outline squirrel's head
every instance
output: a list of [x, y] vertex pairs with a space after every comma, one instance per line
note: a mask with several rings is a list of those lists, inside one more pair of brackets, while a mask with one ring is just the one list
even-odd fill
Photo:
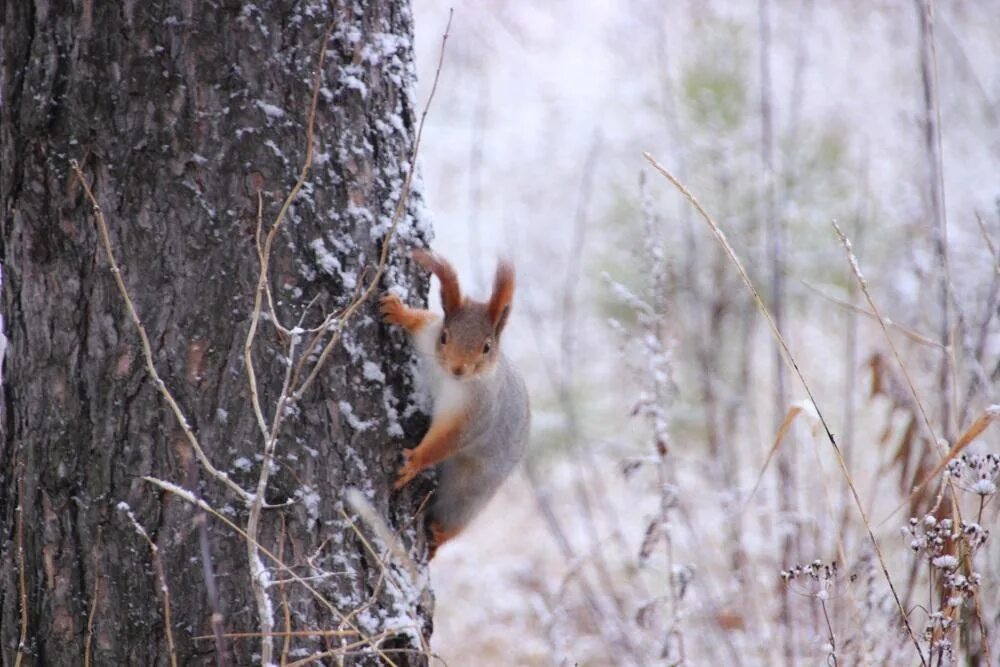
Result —
[[446, 372], [457, 378], [466, 379], [475, 377], [491, 371], [495, 366], [499, 358], [500, 337], [509, 316], [514, 289], [514, 271], [510, 262], [500, 261], [497, 266], [492, 293], [488, 301], [480, 302], [463, 297], [454, 268], [444, 259], [431, 252], [416, 248], [411, 254], [419, 264], [436, 275], [441, 283], [441, 299], [444, 312], [443, 326], [436, 344], [437, 358]]

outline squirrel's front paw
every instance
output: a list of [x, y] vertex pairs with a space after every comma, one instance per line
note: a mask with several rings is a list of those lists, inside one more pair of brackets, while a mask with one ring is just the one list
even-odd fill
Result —
[[406, 307], [397, 294], [387, 293], [380, 299], [380, 310], [384, 322], [396, 325], [401, 325], [403, 324]]
[[394, 489], [398, 490], [405, 486], [421, 472], [422, 468], [419, 464], [414, 455], [415, 450], [403, 450], [404, 464], [399, 468], [397, 480], [394, 485]]

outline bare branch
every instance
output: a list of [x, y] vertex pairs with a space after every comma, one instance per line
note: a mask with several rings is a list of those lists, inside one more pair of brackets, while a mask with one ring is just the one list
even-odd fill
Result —
[[338, 343], [347, 323], [375, 291], [387, 266], [391, 244], [408, 199], [427, 115], [436, 92], [442, 68], [454, 10], [450, 10], [447, 24], [442, 39], [437, 67], [431, 90], [422, 112], [406, 178], [397, 201], [390, 226], [383, 241], [376, 272], [361, 295], [354, 300], [335, 321], [330, 324], [334, 329], [333, 335], [321, 353], [308, 376], [299, 388], [295, 390], [292, 398], [296, 403], [301, 398], [317, 376], [331, 353]]
[[91, 204], [106, 256], [111, 266], [111, 271], [130, 317], [138, 330], [140, 337], [147, 370], [155, 386], [169, 406], [197, 457], [210, 476], [220, 481], [237, 495], [240, 499], [249, 504], [253, 498], [223, 472], [215, 467], [204, 451], [179, 405], [161, 378], [155, 366], [151, 346], [147, 332], [138, 314], [122, 277], [120, 268], [113, 252], [108, 229], [103, 212], [76, 160], [71, 160], [71, 167]]
[[140, 535], [150, 548], [157, 577], [159, 581], [159, 589], [163, 598], [163, 608], [165, 632], [171, 667], [177, 667], [176, 649], [172, 629], [172, 616], [169, 589], [159, 549], [149, 536], [147, 532], [138, 521], [127, 503], [122, 502], [116, 507], [123, 512], [132, 524], [136, 531]]
[[[201, 509], [210, 514], [246, 540], [251, 540], [248, 533], [208, 503], [187, 490], [168, 481], [148, 476], [143, 476], [143, 480], [161, 489], [178, 497], [192, 505]], [[330, 601], [272, 552], [258, 542], [255, 547], [277, 567], [287, 573], [290, 579], [302, 586], [325, 608], [332, 614], [341, 619], [346, 618]], [[362, 637], [362, 641], [367, 643], [378, 651], [374, 643], [375, 639], [367, 636], [353, 623], [348, 623], [351, 629], [355, 631]], [[379, 655], [388, 660], [380, 651]], [[390, 660], [387, 664], [394, 665]]]

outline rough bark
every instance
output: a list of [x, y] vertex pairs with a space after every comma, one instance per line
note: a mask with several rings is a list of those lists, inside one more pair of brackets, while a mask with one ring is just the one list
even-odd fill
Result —
[[[260, 621], [250, 585], [246, 544], [233, 530], [209, 515], [201, 525], [191, 504], [142, 480], [146, 474], [184, 486], [244, 527], [247, 505], [205, 473], [145, 369], [138, 338], [102, 253], [90, 206], [72, 175], [69, 160], [77, 159], [105, 212], [126, 283], [149, 332], [156, 366], [215, 465], [253, 492], [263, 451], [242, 357], [259, 265], [254, 243], [258, 189], [263, 193], [265, 225], [273, 219], [302, 166], [313, 77], [324, 33], [331, 25], [317, 116], [314, 168], [277, 241], [269, 275], [280, 317], [292, 325], [315, 296], [307, 326], [348, 303], [360, 281], [370, 280], [408, 168], [413, 139], [411, 14], [407, 1], [329, 2], [115, 2], [19, 0], [3, 3], [0, 127], [0, 248], [4, 272], [3, 311], [10, 343], [4, 366], [0, 494], [0, 663], [75, 666], [89, 649], [92, 665], [169, 665], [162, 598], [150, 549], [118, 504], [126, 503], [159, 549], [169, 589], [178, 664], [253, 664], [260, 661], [261, 639], [199, 640], [213, 633], [212, 610], [217, 605], [224, 632], [255, 632]], [[384, 655], [356, 654], [346, 664], [426, 664], [418, 650], [430, 631], [430, 596], [367, 550], [366, 540], [381, 557], [381, 542], [345, 501], [344, 490], [358, 487], [419, 559], [425, 556], [423, 525], [414, 517], [425, 487], [394, 494], [390, 488], [403, 444], [417, 440], [426, 423], [411, 402], [410, 353], [401, 337], [380, 324], [374, 299], [352, 320], [323, 373], [290, 415], [280, 435], [267, 502], [293, 504], [264, 511], [260, 540], [333, 604], [332, 612], [296, 582], [269, 588], [277, 631], [285, 630], [286, 606], [293, 630], [346, 628], [339, 615], [362, 609], [349, 620], [369, 636], [389, 631], [381, 643]], [[283, 347], [273, 327], [262, 321], [254, 356], [265, 414], [272, 414], [284, 374]], [[396, 284], [427, 292], [399, 247], [426, 241], [416, 204], [410, 204], [400, 223], [384, 286]], [[295, 637], [289, 655], [300, 658], [356, 639]], [[275, 583], [289, 577], [264, 558]], [[24, 571], [27, 604], [21, 609], [19, 575]], [[22, 614], [27, 618], [26, 644], [19, 649]], [[18, 514], [23, 522], [23, 559], [19, 557]]]

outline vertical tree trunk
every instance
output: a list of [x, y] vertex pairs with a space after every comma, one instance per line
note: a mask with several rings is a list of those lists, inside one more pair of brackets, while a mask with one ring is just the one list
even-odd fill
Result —
[[[783, 227], [775, 206], [775, 174], [773, 161], [774, 129], [771, 98], [771, 25], [769, 0], [758, 0], [758, 13], [760, 36], [761, 120], [761, 155], [763, 182], [761, 207], [767, 248], [767, 263], [770, 271], [771, 303], [775, 326], [784, 331]], [[784, 448], [777, 457], [779, 510], [784, 520], [789, 521], [795, 493], [795, 460], [793, 448]], [[784, 664], [789, 667], [796, 665], [796, 635], [793, 621], [792, 599], [788, 587], [778, 583], [778, 593], [780, 600], [780, 621], [783, 629], [782, 644]], [[785, 377], [785, 363], [778, 345], [773, 347], [774, 390], [774, 423], [779, 424], [788, 407]], [[782, 538], [781, 563], [794, 563], [798, 529], [792, 524], [794, 530], [785, 532]]]
[[[938, 267], [939, 337], [944, 350], [951, 350], [953, 345], [952, 336], [953, 328], [949, 298], [950, 267], [949, 262], [947, 213], [945, 199], [941, 146], [941, 131], [937, 92], [936, 55], [934, 37], [934, 3], [930, 0], [917, 0], [916, 5], [919, 17], [920, 43], [920, 61], [923, 101], [923, 122], [926, 165], [929, 222], [933, 226], [931, 235]], [[951, 354], [943, 353], [938, 373], [938, 390], [940, 409], [941, 436], [951, 443], [954, 439], [954, 428], [952, 411], [953, 391], [953, 372]]]
[[[248, 492], [255, 493], [264, 452], [243, 357], [259, 269], [255, 238], [259, 192], [262, 196], [265, 234], [300, 171], [306, 152], [306, 126], [318, 56], [327, 49], [315, 123], [313, 168], [276, 238], [268, 273], [279, 320], [309, 328], [348, 304], [372, 279], [407, 174], [414, 140], [412, 18], [407, 1], [270, 2], [260, 6], [232, 2], [17, 2], [3, 4], [0, 128], [0, 211], [4, 318], [10, 343], [4, 366], [0, 483], [0, 663], [75, 666], [87, 655], [94, 665], [170, 665], [169, 629], [179, 664], [253, 664], [261, 661], [262, 638], [197, 638], [223, 632], [260, 632], [262, 608], [252, 592], [247, 543], [231, 526], [143, 479], [147, 475], [182, 486], [241, 528], [248, 524], [249, 503], [207, 472], [147, 370], [137, 335], [101, 249], [93, 212], [69, 165], [76, 158], [105, 213], [125, 284], [148, 331], [154, 364], [212, 464]], [[354, 645], [346, 664], [426, 664], [421, 648], [430, 631], [431, 597], [385, 554], [385, 544], [346, 502], [345, 489], [357, 487], [412, 553], [424, 558], [423, 525], [413, 518], [426, 488], [394, 494], [391, 487], [403, 443], [416, 440], [425, 423], [410, 401], [409, 349], [379, 322], [375, 299], [368, 299], [347, 326], [318, 380], [290, 407], [276, 443], [266, 502], [287, 505], [262, 511], [259, 541], [292, 569], [290, 573], [261, 551], [274, 631], [341, 630], [359, 634], [275, 638], [273, 662]], [[273, 418], [285, 373], [288, 342], [262, 315], [252, 355], [265, 419]], [[425, 243], [426, 230], [410, 204], [395, 231], [400, 246]], [[410, 265], [392, 261], [375, 295], [391, 283], [427, 292]], [[128, 512], [156, 545], [171, 600], [168, 626], [156, 561]]]

